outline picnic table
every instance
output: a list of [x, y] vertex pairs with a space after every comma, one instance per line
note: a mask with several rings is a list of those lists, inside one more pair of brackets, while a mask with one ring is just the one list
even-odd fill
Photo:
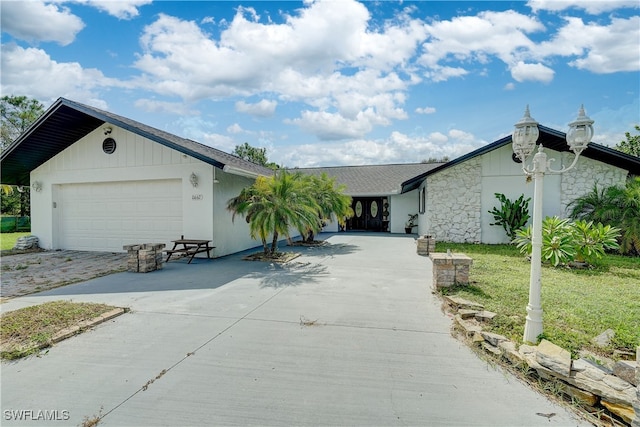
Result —
[[211, 258], [210, 251], [216, 247], [208, 245], [212, 240], [189, 239], [185, 239], [183, 235], [180, 239], [172, 240], [174, 244], [173, 248], [165, 251], [168, 255], [166, 262], [168, 262], [174, 253], [179, 253], [190, 257], [188, 264], [190, 264], [196, 254], [206, 252], [207, 254], [207, 258]]

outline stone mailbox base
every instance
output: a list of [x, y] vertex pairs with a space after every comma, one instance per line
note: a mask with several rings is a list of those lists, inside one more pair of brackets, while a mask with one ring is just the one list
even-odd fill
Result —
[[148, 243], [146, 244], [126, 245], [122, 248], [128, 252], [128, 271], [133, 272], [140, 272], [144, 273], [157, 270], [163, 268], [163, 250], [166, 244], [160, 244]]
[[472, 259], [464, 254], [458, 253], [430, 253], [429, 256], [433, 265], [433, 283], [435, 287], [449, 287], [455, 284], [469, 284], [469, 270], [472, 263]]
[[419, 237], [416, 241], [417, 245], [417, 254], [422, 256], [426, 256], [431, 253], [435, 252], [435, 245], [436, 243], [435, 238], [429, 235], [424, 235]]

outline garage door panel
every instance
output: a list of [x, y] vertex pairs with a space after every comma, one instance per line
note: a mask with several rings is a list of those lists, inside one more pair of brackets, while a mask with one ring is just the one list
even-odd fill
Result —
[[137, 181], [87, 184], [69, 184], [60, 186], [60, 208], [58, 228], [60, 248], [66, 249], [121, 252], [126, 244], [155, 242], [166, 243], [180, 235], [182, 231], [182, 188], [180, 180], [160, 180], [158, 181]]

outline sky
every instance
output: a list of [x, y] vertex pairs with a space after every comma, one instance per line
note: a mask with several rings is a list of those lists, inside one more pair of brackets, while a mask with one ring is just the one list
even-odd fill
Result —
[[275, 1], [3, 0], [0, 4], [2, 34], [0, 95], [25, 95], [49, 106], [60, 97], [88, 104], [228, 152], [245, 142], [255, 147], [266, 148], [269, 161], [288, 167], [415, 163], [431, 158], [453, 159], [509, 135], [529, 104], [532, 117], [543, 125], [565, 132], [582, 104], [595, 123], [594, 142], [613, 147], [640, 123], [640, 2], [633, 0], [428, 1], [372, 1], [334, 0]]

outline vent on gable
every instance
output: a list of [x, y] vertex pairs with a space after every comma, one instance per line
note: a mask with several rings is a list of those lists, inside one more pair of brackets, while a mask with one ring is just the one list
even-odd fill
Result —
[[116, 141], [112, 138], [105, 138], [102, 144], [102, 148], [105, 154], [112, 154], [115, 152], [116, 148]]

